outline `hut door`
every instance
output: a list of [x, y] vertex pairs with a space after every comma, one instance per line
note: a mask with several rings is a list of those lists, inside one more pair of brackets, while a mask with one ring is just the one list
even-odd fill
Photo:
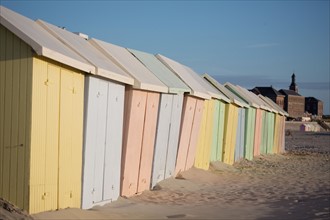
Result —
[[120, 180], [121, 164], [122, 142], [123, 123], [124, 103], [125, 87], [121, 85], [108, 82], [107, 112], [107, 120], [106, 118], [107, 125], [106, 129], [105, 140], [106, 146], [104, 154], [105, 158], [104, 165], [104, 171], [103, 200], [117, 200], [119, 196], [120, 192]]
[[152, 181], [151, 186], [153, 187], [160, 181], [164, 179], [165, 173], [166, 160], [169, 137], [170, 130], [170, 126], [172, 103], [172, 99], [173, 95], [169, 94], [161, 94], [161, 98], [159, 112], [155, 145], [154, 154], [153, 166]]
[[60, 68], [56, 67], [38, 59], [34, 59], [35, 72], [33, 75], [32, 108], [31, 142], [30, 188], [30, 213], [41, 212], [47, 210], [53, 210], [57, 209], [57, 197], [58, 193], [57, 188], [58, 166], [58, 135], [59, 128], [58, 124], [59, 114], [59, 95], [60, 73]]
[[83, 106], [84, 79], [83, 75], [65, 69], [61, 69], [60, 100], [60, 121], [59, 150], [59, 184], [58, 189], [59, 191], [58, 208], [75, 207], [80, 207], [81, 193], [81, 173], [82, 157], [80, 156], [82, 151]]
[[170, 177], [174, 174], [176, 162], [180, 131], [183, 102], [183, 94], [178, 94], [173, 96], [171, 115], [171, 119], [169, 136], [166, 161], [165, 174], [165, 179]]
[[86, 114], [84, 153], [84, 166], [83, 191], [82, 208], [90, 208], [96, 203], [109, 200], [116, 200], [119, 195], [121, 156], [122, 136], [123, 118], [124, 96], [124, 86], [116, 84], [92, 77], [88, 77], [86, 80], [88, 86], [86, 88]]

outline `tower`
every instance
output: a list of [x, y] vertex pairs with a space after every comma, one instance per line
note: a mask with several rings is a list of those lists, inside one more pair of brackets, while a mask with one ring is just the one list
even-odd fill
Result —
[[291, 83], [289, 87], [289, 89], [296, 92], [297, 94], [298, 92], [298, 85], [297, 87], [295, 80], [296, 82], [295, 78], [295, 74], [293, 73], [291, 77]]

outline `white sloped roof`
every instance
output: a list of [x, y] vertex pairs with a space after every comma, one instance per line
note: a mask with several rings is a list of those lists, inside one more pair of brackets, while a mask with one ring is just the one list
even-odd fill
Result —
[[285, 116], [289, 116], [290, 115], [279, 106], [275, 103], [269, 98], [265, 96], [263, 96], [263, 100], [271, 106], [280, 114]]
[[127, 49], [143, 64], [154, 74], [165, 84], [169, 87], [169, 92], [172, 93], [189, 92], [191, 91], [189, 87], [174, 73], [169, 69], [160, 61], [152, 54], [136, 50], [131, 49]]
[[271, 111], [271, 109], [267, 106], [265, 104], [257, 95], [252, 92], [249, 91], [244, 88], [237, 85], [237, 87], [241, 89], [242, 91], [246, 91], [246, 95], [247, 94], [259, 105], [260, 109], [266, 110], [267, 111]]
[[276, 113], [278, 113], [278, 111], [274, 108], [266, 101], [265, 102], [265, 97], [260, 94], [258, 96], [264, 104], [268, 107], [269, 107], [270, 111]]
[[32, 20], [8, 9], [0, 5], [0, 23], [9, 30], [33, 48], [33, 49], [38, 55], [43, 56], [62, 63], [80, 70], [90, 73], [95, 73], [95, 67], [88, 62], [69, 48], [64, 45], [58, 40], [39, 25]]
[[158, 54], [155, 56], [168, 68], [173, 72], [191, 88], [191, 95], [204, 99], [210, 99], [211, 97], [205, 88], [194, 78], [191, 75], [183, 65], [162, 55]]
[[208, 82], [230, 99], [231, 103], [233, 103], [241, 107], [248, 107], [248, 105], [238, 97], [222, 85], [216, 80], [214, 78], [207, 74], [203, 74], [202, 77]]
[[252, 99], [246, 94], [242, 91], [241, 92], [240, 88], [228, 82], [225, 85], [226, 89], [227, 88], [240, 98], [250, 105], [250, 106], [255, 108], [259, 108], [259, 105]]
[[53, 25], [41, 20], [37, 20], [37, 23], [47, 31], [59, 40], [68, 47], [87, 60], [96, 67], [96, 74], [113, 80], [132, 85], [134, 82], [133, 78], [123, 70], [120, 68], [94, 47], [84, 38], [73, 33], [62, 29], [57, 27], [58, 26]]
[[225, 102], [229, 103], [231, 101], [225, 95], [218, 90], [216, 89], [204, 80], [199, 74], [195, 72], [189, 67], [185, 66], [185, 67], [187, 70], [196, 81], [197, 81], [204, 87], [211, 97], [221, 100], [225, 101]]
[[122, 68], [134, 78], [134, 88], [146, 90], [158, 92], [168, 93], [168, 87], [163, 84], [157, 77], [138, 60], [125, 48], [105, 42], [100, 40], [94, 39], [90, 39], [89, 41], [94, 47], [100, 51], [109, 59], [113, 61]]

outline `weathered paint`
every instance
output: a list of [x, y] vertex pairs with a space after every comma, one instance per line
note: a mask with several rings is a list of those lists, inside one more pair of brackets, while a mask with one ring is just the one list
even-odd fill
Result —
[[237, 129], [236, 138], [235, 151], [234, 155], [235, 159], [233, 160], [237, 161], [243, 158], [244, 156], [244, 146], [245, 146], [244, 142], [245, 130], [245, 109], [243, 108], [239, 108], [238, 113]]
[[121, 195], [126, 196], [131, 196], [144, 189], [146, 186], [149, 187], [151, 176], [152, 163], [154, 143], [156, 129], [159, 100], [159, 93], [147, 92], [148, 91], [137, 90], [130, 88], [126, 88], [125, 95], [125, 108], [124, 125], [123, 142], [121, 176]]
[[215, 108], [215, 103], [219, 102], [218, 100], [212, 99], [210, 100], [206, 100], [204, 103], [203, 109], [203, 113], [201, 125], [199, 135], [196, 149], [196, 153], [194, 165], [196, 168], [200, 168], [206, 170], [208, 170], [209, 166], [211, 149], [213, 138], [213, 131], [214, 123], [218, 123], [216, 122], [214, 116]]
[[123, 85], [118, 84], [99, 78], [89, 76], [85, 78], [85, 115], [84, 150], [83, 173], [82, 196], [82, 208], [86, 209], [98, 204], [114, 201], [119, 197], [121, 156], [122, 146], [123, 113], [124, 109], [124, 93], [125, 89]]
[[29, 187], [28, 189], [29, 179], [30, 149], [30, 135], [32, 82], [32, 53], [31, 48], [2, 25], [0, 25], [0, 162], [0, 197], [1, 197], [23, 209], [29, 210]]
[[223, 162], [229, 164], [233, 164], [234, 162], [234, 155], [236, 143], [236, 133], [238, 126], [238, 114], [239, 108], [233, 104], [226, 104], [225, 117], [224, 141], [223, 146], [224, 151], [223, 154]]

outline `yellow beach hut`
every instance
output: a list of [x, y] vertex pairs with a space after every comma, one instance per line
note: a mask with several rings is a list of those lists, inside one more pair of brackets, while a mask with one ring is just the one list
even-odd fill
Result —
[[0, 110], [0, 158], [2, 162], [0, 166], [0, 196], [31, 213], [70, 207], [81, 207], [81, 193], [84, 101], [84, 73], [98, 74], [96, 67], [55, 37], [41, 26], [39, 22], [35, 22], [10, 10], [0, 6], [1, 37]]

